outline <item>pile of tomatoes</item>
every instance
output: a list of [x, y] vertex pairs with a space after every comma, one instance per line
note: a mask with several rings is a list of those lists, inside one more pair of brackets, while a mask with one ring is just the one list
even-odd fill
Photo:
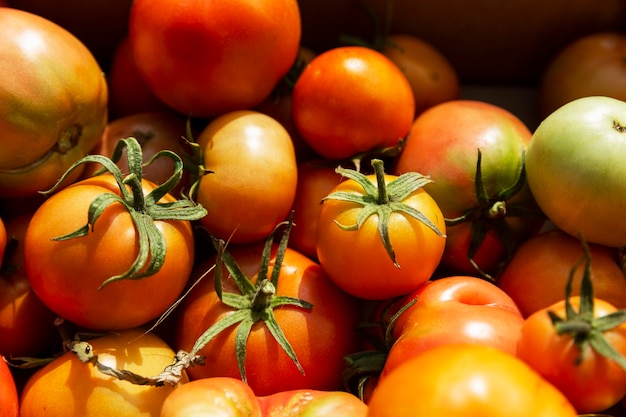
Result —
[[[121, 35], [108, 57], [60, 24], [17, 1], [0, 6], [0, 142], [0, 356], [0, 417], [22, 417], [115, 415], [177, 417], [194, 415], [255, 416], [570, 416], [602, 412], [622, 416], [626, 398], [626, 265], [621, 176], [622, 146], [614, 144], [626, 128], [626, 103], [603, 82], [610, 77], [591, 64], [598, 54], [577, 62], [571, 59], [599, 44], [612, 52], [626, 44], [626, 35], [605, 32], [561, 51], [547, 69], [539, 90], [541, 126], [529, 126], [508, 109], [487, 102], [461, 98], [462, 76], [442, 51], [419, 37], [394, 32], [374, 18], [375, 37], [342, 36], [334, 46], [315, 51], [303, 43], [301, 6], [296, 0], [210, 1], [135, 0], [125, 5]], [[565, 70], [589, 81], [589, 89], [561, 88]]]

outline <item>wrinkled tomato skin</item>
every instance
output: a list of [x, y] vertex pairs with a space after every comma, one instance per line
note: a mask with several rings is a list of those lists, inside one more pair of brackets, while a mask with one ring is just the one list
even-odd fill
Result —
[[[554, 228], [532, 236], [518, 247], [512, 259], [497, 280], [497, 285], [513, 299], [525, 318], [537, 311], [548, 307], [564, 298], [566, 286], [572, 269], [585, 253], [581, 241], [559, 229]], [[617, 252], [613, 249], [600, 245], [588, 243], [591, 259], [590, 271], [596, 297], [611, 303], [618, 308], [626, 308], [626, 281], [617, 260]], [[581, 263], [576, 269], [572, 286], [572, 295], [579, 295], [581, 279], [584, 267]]]
[[319, 417], [334, 416], [357, 417], [366, 417], [368, 408], [358, 397], [343, 391], [325, 391], [305, 389], [286, 391], [258, 398], [264, 417], [282, 417], [286, 416], [301, 417]]
[[[100, 138], [107, 121], [107, 106], [108, 92], [105, 77], [93, 55], [80, 41], [64, 29], [50, 21], [33, 14], [12, 8], [0, 8], [0, 34], [1, 44], [0, 71], [2, 75], [0, 107], [0, 129], [3, 133], [0, 155], [0, 190], [5, 198], [31, 196], [52, 186], [71, 164], [86, 154]], [[80, 168], [70, 177], [75, 181], [80, 174]]]
[[408, 132], [414, 117], [415, 103], [411, 87], [406, 77], [395, 64], [381, 53], [369, 48], [348, 46], [334, 48], [317, 55], [306, 67], [297, 80], [292, 93], [292, 110], [294, 123], [305, 141], [317, 154], [325, 158], [336, 160], [352, 158], [360, 154], [396, 145]]
[[[129, 417], [144, 416], [158, 416], [165, 397], [176, 389], [168, 384], [161, 387], [135, 384], [120, 380], [100, 372], [97, 367], [90, 363], [82, 363], [76, 354], [68, 351], [37, 371], [27, 380], [22, 392], [20, 408], [20, 417], [43, 417], [47, 416], [66, 417], [82, 416], [86, 417], [109, 416]], [[151, 377], [158, 375], [168, 366], [172, 364], [175, 353], [170, 346], [157, 336], [142, 329], [133, 329], [108, 334], [89, 341], [100, 362], [107, 366], [130, 371], [142, 376]], [[188, 380], [184, 371], [180, 382], [183, 386]]]
[[[293, 249], [287, 248], [281, 270], [275, 294], [299, 298], [313, 304], [311, 311], [291, 306], [276, 307], [274, 314], [278, 323], [294, 350], [305, 372], [304, 376], [274, 339], [265, 324], [258, 322], [254, 324], [247, 342], [247, 353], [245, 361], [247, 381], [257, 395], [269, 395], [277, 392], [303, 388], [323, 390], [342, 390], [343, 357], [357, 349], [356, 327], [359, 319], [359, 304], [357, 300], [342, 291], [331, 282], [318, 264]], [[180, 306], [176, 348], [189, 351], [199, 336], [215, 322], [236, 311], [220, 302], [215, 292], [212, 270], [194, 288]], [[198, 353], [206, 357], [206, 366], [188, 369], [191, 380], [220, 376], [241, 378], [238, 368], [235, 353], [235, 337], [237, 326], [232, 326], [215, 337]], [[244, 273], [254, 281], [260, 266], [261, 244], [253, 244], [227, 247]], [[209, 259], [192, 274], [192, 282], [214, 264], [214, 259]], [[224, 291], [239, 293], [233, 281], [224, 276]], [[275, 257], [273, 253], [270, 268], [270, 274]]]
[[[534, 369], [563, 393], [580, 413], [594, 413], [603, 411], [616, 404], [626, 395], [626, 373], [618, 363], [599, 354], [588, 343], [580, 351], [570, 334], [558, 335], [547, 311], [551, 311], [565, 319], [565, 301], [560, 301], [536, 312], [527, 318], [521, 330], [516, 355]], [[608, 343], [623, 356], [626, 354], [626, 324], [622, 324], [603, 333]], [[617, 310], [614, 306], [603, 300], [594, 298], [594, 317], [601, 317], [611, 314]], [[578, 311], [580, 304], [580, 296], [573, 296], [571, 300], [573, 308]], [[578, 358], [582, 358], [581, 362], [577, 363]]]
[[197, 0], [182, 3], [175, 0], [141, 0], [133, 2], [130, 13], [129, 36], [132, 52], [139, 72], [158, 98], [174, 109], [184, 114], [199, 117], [211, 117], [231, 111], [251, 108], [262, 102], [291, 67], [297, 57], [301, 31], [299, 7], [296, 0], [241, 0], [225, 2], [209, 2]]
[[390, 373], [407, 359], [440, 345], [456, 343], [466, 343], [484, 345], [515, 355], [518, 335], [524, 320], [513, 300], [505, 293], [493, 284], [477, 277], [465, 276], [450, 276], [427, 282], [417, 290], [396, 302], [399, 307], [414, 299], [418, 301], [399, 316], [392, 329], [395, 340], [389, 352], [381, 377]]
[[[92, 200], [103, 193], [119, 193], [119, 189], [111, 175], [105, 174], [80, 181], [54, 194], [40, 206], [31, 219], [24, 241], [26, 269], [32, 288], [47, 307], [62, 317], [83, 327], [100, 330], [119, 330], [139, 326], [159, 316], [174, 302], [185, 286], [194, 262], [194, 244], [191, 226], [187, 221], [156, 221], [157, 226], [164, 235], [167, 247], [166, 259], [159, 272], [144, 279], [118, 281], [99, 289], [100, 285], [108, 278], [125, 272], [134, 261], [138, 251], [136, 230], [128, 212], [119, 204], [113, 204], [105, 209], [95, 226], [86, 236], [62, 241], [54, 241], [50, 239], [75, 231], [86, 224], [88, 207]], [[144, 180], [145, 193], [155, 186]], [[166, 195], [163, 201], [175, 201], [171, 195]]]

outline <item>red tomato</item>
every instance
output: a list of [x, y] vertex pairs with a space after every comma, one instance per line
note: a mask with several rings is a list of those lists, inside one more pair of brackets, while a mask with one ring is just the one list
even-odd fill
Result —
[[624, 57], [626, 57], [626, 34], [619, 32], [601, 32], [587, 35], [577, 38], [569, 43], [557, 52], [546, 66], [540, 81], [538, 96], [539, 115], [542, 120], [558, 108], [567, 103], [581, 97], [590, 96], [607, 96], [626, 101], [626, 69], [624, 65]]
[[[160, 387], [130, 383], [102, 373], [91, 363], [83, 363], [75, 353], [68, 351], [45, 366], [37, 370], [27, 381], [23, 389], [20, 407], [20, 417], [39, 417], [50, 416], [65, 417], [82, 416], [86, 417], [107, 416], [132, 417], [140, 416], [158, 416], [166, 397], [176, 389], [168, 385]], [[108, 367], [130, 371], [145, 377], [152, 377], [160, 374], [167, 366], [171, 365], [175, 352], [159, 337], [139, 329], [108, 334], [89, 341], [93, 352], [101, 363]], [[188, 381], [183, 372], [182, 385]]]
[[[526, 317], [563, 299], [570, 271], [584, 253], [580, 240], [559, 229], [550, 229], [531, 237], [520, 245], [510, 262], [498, 278], [497, 285], [513, 299], [525, 318]], [[619, 308], [626, 308], [626, 281], [617, 260], [616, 250], [596, 244], [588, 244], [592, 260], [591, 265], [591, 275], [593, 282], [595, 295]], [[577, 272], [574, 279], [573, 294], [578, 296], [582, 272], [582, 265], [577, 268]]]
[[521, 360], [512, 355], [488, 346], [461, 344], [449, 344], [434, 348], [406, 361], [380, 381], [369, 403], [368, 417], [408, 417], [412, 416], [447, 417], [453, 416], [476, 417], [566, 417], [576, 417], [578, 414], [562, 393]]
[[[524, 162], [524, 153], [532, 135], [530, 131], [519, 118], [501, 107], [481, 101], [465, 100], [453, 100], [432, 107], [417, 117], [412, 126], [407, 143], [395, 161], [394, 173], [398, 175], [414, 171], [430, 176], [433, 181], [424, 187], [441, 208], [447, 224], [447, 236], [446, 247], [441, 263], [447, 274], [475, 275], [479, 273], [495, 274], [501, 263], [511, 256], [514, 247], [542, 224], [543, 218], [520, 217], [520, 213], [534, 208], [534, 201], [522, 173]], [[480, 179], [477, 174], [480, 165]]]
[[133, 54], [138, 70], [157, 97], [173, 108], [184, 114], [199, 117], [213, 116], [231, 111], [251, 108], [262, 102], [291, 67], [298, 53], [301, 32], [299, 8], [296, 0], [240, 0], [225, 2], [208, 2], [201, 0], [182, 2], [175, 0], [141, 0], [133, 2], [129, 22], [129, 37]]
[[0, 355], [0, 417], [18, 417], [19, 413], [19, 409], [18, 392], [14, 378], [9, 368], [2, 355]]
[[274, 229], [277, 224], [285, 220], [292, 206], [297, 186], [297, 164], [293, 144], [289, 135], [283, 126], [276, 119], [256, 111], [243, 110], [225, 114], [211, 121], [196, 139], [202, 154], [202, 166], [211, 172], [200, 177], [197, 189], [196, 200], [207, 209], [208, 215], [202, 218], [201, 222], [214, 236], [235, 243], [248, 243], [265, 239]]
[[[112, 204], [105, 209], [94, 227], [84, 236], [62, 241], [52, 239], [72, 232], [87, 224], [88, 207], [95, 198], [105, 193], [120, 194], [119, 187], [111, 175], [104, 174], [80, 181], [52, 195], [35, 212], [28, 227], [24, 242], [26, 269], [32, 288], [46, 306], [62, 317], [81, 326], [93, 329], [106, 330], [126, 329], [140, 325], [159, 316], [174, 302], [186, 285], [194, 260], [194, 243], [192, 230], [188, 221], [175, 220], [155, 221], [156, 228], [164, 235], [167, 254], [159, 272], [143, 279], [112, 282], [101, 288], [105, 280], [123, 273], [135, 262], [139, 248], [136, 228], [127, 209], [121, 204]], [[144, 179], [144, 193], [151, 191], [155, 186]], [[163, 202], [174, 202], [174, 198], [168, 194], [164, 197]]]
[[[0, 191], [4, 197], [30, 196], [52, 187], [59, 177], [76, 161], [87, 153], [101, 137], [107, 120], [107, 84], [101, 68], [89, 50], [79, 40], [64, 29], [48, 20], [34, 14], [11, 8], [0, 8], [0, 74], [2, 74], [0, 86], [0, 129], [3, 133], [2, 146], [0, 153]], [[75, 170], [71, 179], [76, 180], [80, 174], [80, 170]]]
[[440, 208], [421, 185], [429, 180], [416, 173], [408, 174], [401, 178], [396, 176], [383, 174], [382, 161], [378, 160], [376, 164], [376, 174], [366, 176], [356, 171], [344, 170], [341, 174], [349, 177], [338, 185], [325, 199], [320, 210], [317, 226], [317, 255], [320, 263], [330, 278], [343, 290], [359, 298], [380, 300], [410, 293], [430, 278], [440, 262], [445, 244], [445, 223]]
[[7, 356], [29, 356], [34, 357], [47, 351], [52, 345], [58, 335], [58, 331], [54, 324], [55, 314], [46, 307], [32, 290], [25, 268], [24, 251], [24, 237], [32, 214], [24, 214], [9, 220], [6, 224], [6, 229], [10, 239], [9, 247], [0, 274], [0, 354]]
[[316, 56], [306, 67], [296, 82], [292, 95], [292, 109], [295, 125], [305, 141], [320, 155], [329, 159], [347, 159], [363, 153], [394, 146], [407, 135], [414, 117], [415, 103], [411, 87], [406, 77], [394, 63], [382, 54], [370, 48], [354, 46], [334, 48]]
[[[293, 350], [302, 368], [303, 373], [273, 337], [263, 319], [253, 323], [245, 345], [246, 356], [243, 363], [247, 382], [257, 395], [268, 395], [278, 392], [296, 389], [337, 390], [342, 388], [343, 357], [356, 349], [357, 341], [355, 330], [359, 319], [359, 312], [357, 300], [340, 290], [328, 278], [319, 264], [292, 249], [287, 248], [280, 269], [277, 285], [272, 285], [266, 301], [259, 295], [248, 294], [251, 289], [244, 293], [248, 300], [259, 300], [249, 308], [233, 308], [220, 301], [214, 285], [214, 259], [210, 259], [198, 268], [192, 278], [193, 282], [203, 274], [208, 273], [193, 289], [181, 306], [176, 347], [189, 352], [201, 335], [219, 320], [226, 318], [234, 319], [234, 314], [259, 314], [273, 307], [262, 307], [283, 296], [301, 299], [313, 305], [312, 310], [287, 304], [273, 309], [273, 316]], [[188, 369], [191, 380], [209, 377], [222, 376], [242, 378], [236, 354], [237, 334], [244, 324], [238, 324], [225, 329], [214, 337], [197, 353], [206, 357], [206, 365]], [[259, 275], [263, 245], [257, 244], [247, 245], [231, 245], [226, 248], [234, 258], [245, 276], [249, 276], [256, 294], [263, 281]], [[223, 292], [242, 294], [229, 274], [223, 281]], [[269, 272], [274, 270], [276, 259], [276, 245], [271, 252]]]

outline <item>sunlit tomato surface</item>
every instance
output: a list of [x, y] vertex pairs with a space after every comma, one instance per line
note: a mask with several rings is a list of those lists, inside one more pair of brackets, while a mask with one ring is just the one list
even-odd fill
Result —
[[[135, 327], [159, 316], [178, 296], [187, 282], [194, 259], [194, 246], [192, 230], [188, 221], [156, 221], [157, 228], [164, 234], [167, 250], [166, 258], [159, 272], [141, 280], [124, 280], [111, 283], [100, 289], [101, 284], [109, 278], [125, 272], [135, 260], [138, 250], [137, 232], [129, 214], [121, 204], [112, 204], [106, 208], [96, 223], [86, 236], [60, 241], [51, 240], [72, 232], [87, 224], [87, 212], [92, 200], [104, 193], [119, 193], [119, 188], [110, 175], [105, 174], [80, 181], [54, 194], [40, 206], [33, 216], [26, 233], [24, 244], [26, 270], [33, 289], [46, 306], [62, 317], [84, 327], [103, 330], [116, 330]], [[151, 190], [154, 185], [144, 180], [145, 192]], [[166, 195], [163, 201], [175, 201], [171, 195]]]
[[[33, 374], [26, 383], [21, 398], [20, 417], [69, 417], [82, 416], [86, 417], [107, 416], [132, 417], [143, 416], [158, 416], [165, 398], [176, 389], [168, 384], [160, 387], [134, 384], [128, 381], [121, 381], [112, 376], [102, 374], [94, 364], [81, 362], [77, 354], [71, 352], [67, 352]], [[146, 334], [140, 329], [108, 334], [89, 341], [100, 362], [109, 367], [133, 372], [144, 377], [153, 377], [159, 375], [168, 366], [172, 364], [175, 353], [162, 339], [150, 333]], [[184, 373], [181, 383], [188, 382]]]
[[0, 355], [0, 417], [17, 417], [19, 413], [18, 396], [18, 392], [14, 378], [7, 364], [3, 355]]
[[58, 331], [54, 324], [55, 314], [46, 307], [32, 290], [25, 268], [24, 251], [24, 237], [32, 214], [25, 214], [9, 219], [6, 223], [6, 228], [10, 241], [0, 276], [0, 354], [15, 356], [30, 356], [34, 357], [48, 350], [58, 335]]
[[563, 394], [522, 361], [514, 356], [488, 346], [460, 344], [451, 344], [434, 348], [406, 361], [380, 381], [369, 403], [368, 417], [411, 417], [415, 416], [446, 417], [454, 416], [473, 417], [577, 417], [576, 411]]
[[318, 55], [304, 69], [296, 82], [292, 95], [292, 109], [294, 123], [305, 141], [321, 156], [331, 159], [344, 159], [381, 148], [395, 146], [408, 132], [414, 117], [415, 103], [411, 87], [406, 77], [394, 63], [382, 54], [372, 49], [358, 46], [335, 47]]
[[[313, 304], [312, 310], [286, 305], [273, 309], [276, 321], [291, 345], [304, 371], [303, 375], [273, 337], [268, 328], [261, 320], [253, 325], [246, 343], [245, 365], [247, 381], [257, 395], [267, 395], [282, 391], [303, 388], [325, 390], [340, 390], [342, 386], [343, 357], [357, 348], [356, 329], [359, 318], [359, 304], [356, 300], [336, 287], [317, 263], [289, 247], [285, 253], [275, 292], [277, 296], [295, 297]], [[194, 288], [180, 307], [176, 348], [189, 351], [200, 335], [218, 320], [233, 315], [236, 310], [222, 303], [215, 292], [214, 281], [214, 270], [208, 271], [215, 261], [210, 259], [197, 269], [191, 278], [193, 282], [205, 272], [209, 272]], [[219, 376], [241, 378], [235, 354], [236, 335], [239, 324], [228, 328], [215, 337], [197, 353], [206, 356], [206, 365], [193, 367], [188, 370], [191, 379]], [[260, 264], [262, 244], [226, 246], [241, 269], [254, 284], [257, 280]], [[224, 270], [223, 291], [240, 294], [231, 277]], [[273, 252], [269, 268], [271, 273], [276, 257]]]
[[[584, 253], [582, 244], [580, 240], [558, 229], [551, 229], [533, 236], [520, 245], [511, 261], [498, 278], [497, 285], [510, 296], [511, 296], [522, 313], [526, 317], [565, 298], [566, 285], [571, 271], [581, 259]], [[589, 244], [591, 259], [591, 276], [596, 296], [609, 302], [619, 308], [626, 308], [626, 281], [617, 260], [617, 251], [600, 245]], [[572, 286], [572, 294], [578, 295], [584, 265], [578, 264]]]
[[391, 34], [386, 39], [386, 46], [380, 51], [395, 63], [406, 76], [411, 86], [415, 100], [415, 113], [419, 114], [428, 108], [440, 103], [451, 100], [458, 99], [460, 95], [460, 82], [455, 69], [445, 55], [431, 44], [420, 38], [405, 34]]
[[[575, 342], [571, 334], [558, 335], [548, 313], [552, 311], [560, 317], [565, 318], [565, 301], [560, 301], [536, 312], [529, 316], [521, 330], [517, 351], [517, 355], [563, 393], [580, 413], [593, 413], [605, 410], [619, 402], [626, 393], [626, 371], [616, 361], [606, 358], [595, 350], [587, 343], [581, 348]], [[622, 324], [602, 333], [607, 343], [622, 356], [626, 355], [626, 324]], [[599, 318], [615, 312], [616, 308], [609, 303], [596, 297], [593, 302], [594, 306], [593, 317]], [[580, 310], [580, 298], [576, 296], [570, 299], [575, 312]]]
[[618, 32], [600, 32], [580, 37], [573, 40], [555, 54], [544, 70], [539, 87], [538, 94], [539, 115], [542, 119], [564, 104], [578, 98], [597, 95], [608, 96], [626, 101], [626, 68], [623, 63], [626, 56], [626, 34]]
[[[103, 72], [92, 54], [79, 40], [64, 29], [50, 21], [33, 14], [12, 8], [0, 8], [0, 129], [3, 133], [0, 151], [0, 190], [4, 197], [29, 196], [50, 188], [71, 164], [86, 154], [100, 138], [107, 121], [107, 85]], [[79, 169], [72, 175], [74, 180], [79, 176]]]
[[254, 111], [242, 110], [225, 114], [211, 121], [196, 139], [202, 153], [204, 168], [211, 171], [200, 178], [198, 187], [196, 200], [207, 209], [208, 214], [201, 219], [202, 224], [216, 237], [236, 243], [248, 243], [265, 239], [281, 221], [285, 220], [292, 206], [297, 186], [297, 165], [293, 143], [285, 128], [275, 119], [265, 114]]
[[142, 0], [133, 2], [129, 22], [129, 35], [131, 47], [137, 68], [154, 93], [164, 102], [181, 113], [198, 117], [214, 116], [230, 111], [252, 108], [262, 102], [291, 67], [298, 53], [301, 32], [299, 8], [296, 0], [240, 0], [224, 2], [208, 2], [201, 0], [182, 2], [175, 0]]

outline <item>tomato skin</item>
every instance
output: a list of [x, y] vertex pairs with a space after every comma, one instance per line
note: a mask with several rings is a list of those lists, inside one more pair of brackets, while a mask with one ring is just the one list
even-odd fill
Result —
[[[51, 187], [70, 165], [88, 152], [100, 138], [107, 120], [107, 100], [108, 94], [106, 80], [97, 62], [88, 49], [76, 38], [64, 29], [48, 20], [27, 12], [11, 8], [0, 8], [1, 47], [0, 72], [2, 76], [0, 108], [0, 129], [3, 133], [2, 146], [0, 153], [0, 190], [5, 197], [17, 197], [30, 196]], [[75, 181], [81, 173], [78, 169], [72, 177]]]
[[297, 164], [293, 144], [285, 128], [277, 121], [271, 117], [257, 111], [244, 110], [227, 113], [211, 121], [198, 136], [197, 141], [203, 153], [204, 167], [214, 172], [201, 176], [197, 194], [196, 201], [207, 209], [208, 213], [200, 222], [215, 236], [234, 243], [250, 243], [264, 239], [273, 231], [277, 224], [286, 219], [294, 200], [297, 184]]
[[[584, 254], [583, 247], [579, 239], [555, 228], [540, 233], [531, 237], [520, 245], [512, 259], [498, 278], [497, 285], [513, 299], [525, 318], [563, 299], [571, 270]], [[588, 244], [591, 260], [590, 271], [596, 297], [609, 302], [619, 308], [626, 308], [626, 281], [617, 260], [616, 250], [596, 244]], [[579, 295], [583, 264], [577, 268], [572, 285], [572, 295]]]
[[134, 58], [140, 73], [157, 97], [180, 113], [197, 117], [209, 117], [235, 110], [249, 109], [262, 102], [291, 67], [298, 53], [301, 29], [298, 3], [294, 0], [238, 0], [225, 3], [196, 0], [183, 3], [171, 0], [151, 1], [140, 0], [133, 2], [130, 13], [129, 36]]
[[[105, 209], [93, 230], [83, 237], [62, 241], [52, 241], [51, 238], [67, 234], [86, 224], [88, 207], [92, 200], [102, 193], [119, 193], [119, 189], [111, 175], [105, 174], [80, 181], [54, 194], [40, 206], [33, 216], [26, 233], [24, 244], [26, 269], [32, 288], [48, 308], [69, 321], [91, 329], [106, 330], [119, 330], [139, 326], [157, 317], [174, 302], [185, 286], [194, 262], [194, 246], [192, 229], [188, 221], [156, 221], [157, 226], [165, 236], [168, 251], [165, 262], [159, 272], [145, 279], [114, 282], [101, 289], [97, 289], [106, 279], [122, 273], [128, 269], [137, 255], [138, 246], [135, 228], [127, 211], [119, 204], [114, 204]], [[145, 192], [155, 186], [144, 180]], [[165, 201], [175, 201], [171, 195], [165, 195]], [[146, 300], [145, 294], [151, 294], [150, 301]]]
[[263, 397], [257, 397], [260, 403], [265, 417], [316, 417], [335, 416], [358, 417], [366, 417], [368, 408], [358, 397], [343, 391], [324, 391], [305, 389], [282, 392]]
[[[383, 245], [378, 228], [378, 215], [373, 215], [368, 217], [357, 231], [343, 231], [335, 222], [345, 225], [356, 225], [356, 217], [363, 207], [351, 202], [329, 199], [322, 204], [318, 220], [317, 233], [317, 256], [320, 263], [331, 279], [343, 290], [360, 298], [375, 300], [382, 300], [409, 293], [414, 290], [429, 279], [439, 264], [445, 244], [445, 237], [437, 235], [434, 231], [415, 218], [396, 212], [391, 213], [389, 221], [389, 234], [399, 268], [394, 265]], [[409, 195], [403, 202], [420, 211], [434, 223], [443, 234], [446, 230], [443, 215], [432, 197], [421, 188]], [[353, 180], [349, 179], [340, 183], [333, 191], [347, 191], [364, 194], [363, 188]], [[385, 182], [389, 183], [397, 177], [385, 174]], [[368, 179], [376, 185], [376, 176], [370, 175]]]
[[0, 355], [0, 417], [18, 417], [19, 413], [19, 404], [18, 393], [15, 381], [9, 367], [5, 361], [4, 355]]
[[[82, 363], [74, 352], [67, 352], [36, 372], [27, 380], [23, 390], [20, 408], [20, 417], [77, 416], [93, 417], [107, 415], [125, 417], [134, 417], [140, 415], [158, 416], [162, 405], [169, 393], [175, 391], [175, 387], [167, 385], [159, 387], [132, 384], [101, 373], [92, 364]], [[108, 366], [131, 371], [143, 376], [151, 377], [159, 374], [172, 362], [175, 352], [161, 339], [151, 333], [145, 333], [141, 328], [105, 335], [89, 341], [100, 362]], [[184, 385], [188, 380], [184, 373], [180, 383]]]
[[[626, 373], [615, 361], [605, 358], [586, 344], [581, 353], [570, 334], [558, 335], [547, 312], [551, 310], [561, 317], [565, 317], [565, 301], [560, 301], [536, 312], [527, 318], [522, 328], [517, 348], [517, 356], [534, 369], [563, 393], [580, 413], [589, 413], [600, 412], [618, 403], [626, 394]], [[608, 343], [622, 355], [626, 355], [626, 324], [622, 324], [603, 333]], [[603, 300], [594, 298], [594, 317], [605, 316], [617, 310], [614, 306]], [[578, 310], [580, 303], [580, 296], [575, 296], [570, 299], [574, 309]], [[577, 358], [582, 358], [580, 364], [576, 364]]]
[[[247, 342], [247, 353], [245, 361], [247, 382], [256, 394], [260, 396], [296, 389], [341, 390], [342, 384], [343, 357], [357, 349], [356, 327], [360, 318], [358, 301], [342, 291], [331, 282], [318, 264], [293, 249], [287, 248], [275, 294], [299, 298], [314, 305], [308, 310], [290, 306], [279, 307], [274, 310], [275, 317], [305, 371], [303, 376], [293, 362], [275, 341], [262, 321], [254, 324]], [[214, 288], [212, 271], [191, 291], [180, 307], [176, 348], [189, 351], [199, 336], [220, 318], [236, 311], [219, 301]], [[191, 380], [209, 377], [224, 376], [241, 379], [235, 355], [235, 340], [236, 326], [232, 326], [215, 337], [198, 353], [206, 357], [206, 365], [188, 369]], [[227, 248], [243, 272], [254, 281], [260, 266], [261, 244], [231, 245]], [[197, 269], [192, 277], [192, 281], [215, 263], [210, 259]], [[224, 292], [238, 292], [232, 280], [224, 278]], [[274, 252], [270, 265], [270, 273], [275, 259]]]
[[434, 417], [462, 416], [467, 417], [528, 417], [574, 417], [578, 415], [564, 395], [523, 362], [512, 355], [488, 346], [460, 344], [450, 344], [434, 348], [406, 361], [380, 381], [369, 403], [368, 417], [406, 417], [419, 415]]
[[396, 145], [408, 132], [414, 117], [415, 105], [413, 94], [409, 83], [405, 76], [395, 64], [381, 53], [366, 47], [349, 46], [333, 48], [318, 55], [308, 64], [296, 82], [292, 94], [292, 110], [294, 123], [303, 138], [316, 153], [325, 158], [337, 160], [350, 158], [362, 153]]
[[409, 358], [417, 356], [423, 352], [444, 344], [467, 343], [489, 346], [509, 354], [515, 355], [518, 335], [524, 320], [513, 300], [495, 285], [480, 278], [468, 276], [449, 276], [430, 281], [424, 284], [417, 290], [393, 303], [399, 307], [414, 299], [418, 301], [399, 316], [393, 328], [394, 342], [388, 354], [381, 376], [387, 375]]

